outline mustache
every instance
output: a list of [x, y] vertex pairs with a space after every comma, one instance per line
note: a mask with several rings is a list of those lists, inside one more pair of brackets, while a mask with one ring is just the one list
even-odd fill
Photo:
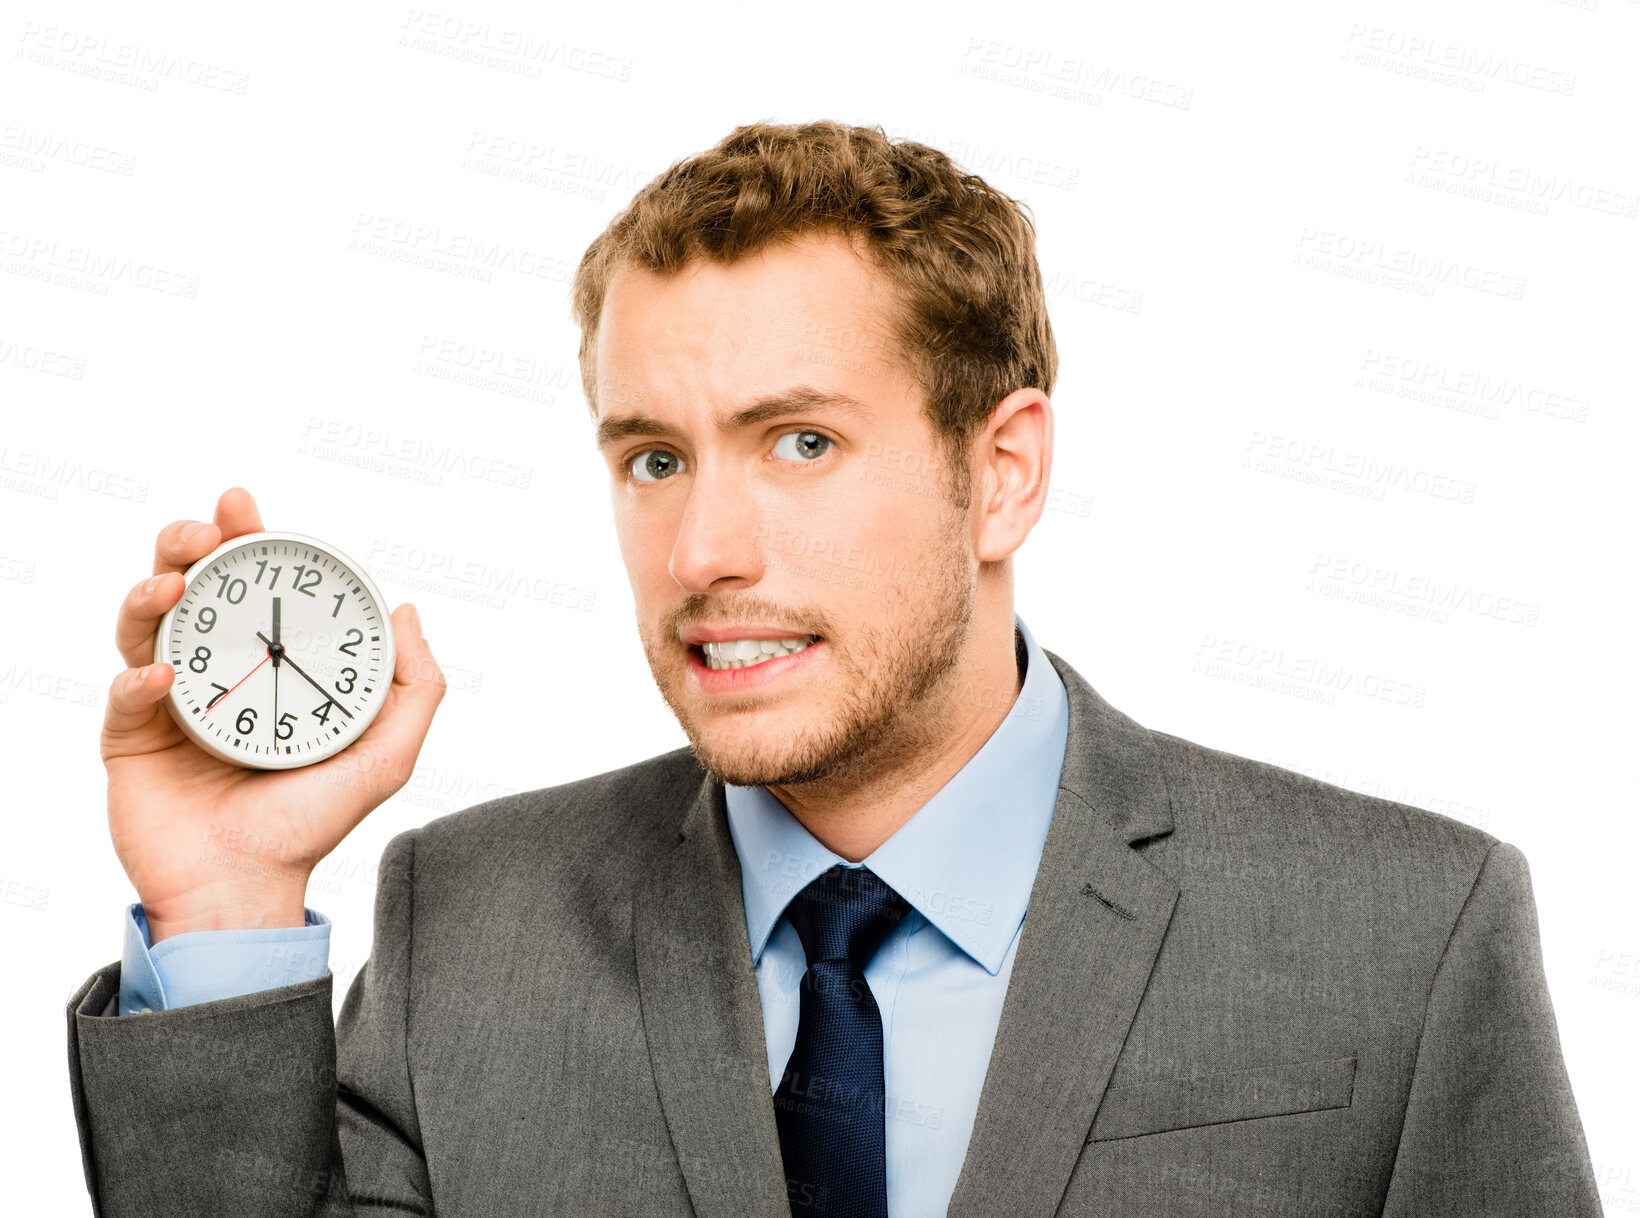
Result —
[[753, 600], [727, 604], [713, 604], [705, 596], [693, 596], [669, 616], [667, 629], [673, 639], [679, 638], [683, 630], [691, 626], [721, 622], [753, 622], [790, 629], [794, 637], [805, 635], [829, 636], [831, 632], [829, 621], [819, 614], [795, 611], [771, 602]]

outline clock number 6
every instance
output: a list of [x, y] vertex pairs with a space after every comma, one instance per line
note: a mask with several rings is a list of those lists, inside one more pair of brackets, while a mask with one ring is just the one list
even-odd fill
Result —
[[255, 726], [257, 712], [253, 708], [247, 707], [240, 712], [235, 724], [236, 729], [241, 735], [250, 736]]

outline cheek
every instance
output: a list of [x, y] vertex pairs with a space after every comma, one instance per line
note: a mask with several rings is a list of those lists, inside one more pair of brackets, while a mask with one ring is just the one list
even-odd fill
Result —
[[620, 552], [629, 574], [635, 581], [645, 577], [650, 570], [658, 566], [663, 572], [671, 551], [671, 524], [656, 513], [626, 501], [623, 493], [617, 490], [613, 498], [613, 523]]
[[648, 621], [667, 597], [667, 586], [671, 581], [667, 566], [667, 550], [645, 542], [641, 531], [617, 530], [617, 536], [626, 578], [633, 600], [633, 609], [640, 622]]

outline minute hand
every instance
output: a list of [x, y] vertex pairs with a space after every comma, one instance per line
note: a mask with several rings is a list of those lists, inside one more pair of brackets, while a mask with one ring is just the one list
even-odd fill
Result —
[[[289, 664], [302, 677], [325, 697], [327, 701], [334, 704], [350, 719], [354, 717], [332, 694], [321, 686], [299, 666], [295, 662], [287, 652], [283, 657], [284, 662]], [[262, 632], [257, 632], [258, 637], [265, 643], [271, 645], [271, 641]]]

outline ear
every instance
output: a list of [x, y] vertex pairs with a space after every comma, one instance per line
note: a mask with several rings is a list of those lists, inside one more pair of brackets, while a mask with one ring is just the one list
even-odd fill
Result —
[[979, 489], [973, 504], [974, 554], [982, 562], [1001, 561], [1017, 550], [1043, 513], [1051, 474], [1053, 423], [1051, 402], [1043, 392], [1033, 387], [1016, 390], [997, 404], [986, 427], [976, 437], [970, 454]]

